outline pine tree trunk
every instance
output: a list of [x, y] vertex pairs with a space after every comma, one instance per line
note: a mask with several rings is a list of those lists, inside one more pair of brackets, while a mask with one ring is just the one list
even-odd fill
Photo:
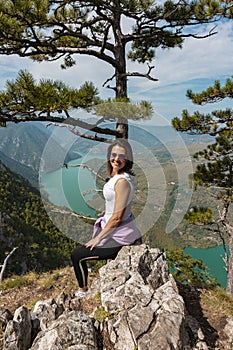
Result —
[[233, 227], [228, 227], [228, 232], [230, 237], [229, 242], [229, 249], [230, 253], [229, 262], [227, 268], [228, 271], [227, 278], [226, 292], [229, 294], [233, 294]]
[[[122, 39], [121, 26], [121, 17], [120, 4], [119, 7], [119, 12], [117, 9], [114, 15], [114, 24], [113, 29], [115, 40], [115, 59], [117, 63], [115, 68], [116, 90], [115, 88], [116, 94], [116, 98], [127, 98], [127, 87], [126, 64], [126, 48], [125, 43]], [[128, 138], [128, 123], [127, 116], [124, 117], [119, 117], [117, 121], [116, 128], [119, 134], [118, 138]]]
[[[123, 61], [122, 64], [120, 71], [118, 69], [116, 72], [116, 98], [122, 98], [127, 97], [127, 80], [124, 74], [126, 70], [125, 64]], [[119, 134], [118, 138], [123, 138], [128, 139], [128, 123], [127, 116], [124, 117], [120, 117], [117, 119], [116, 128], [116, 129]]]
[[[116, 98], [120, 98], [127, 97], [127, 81], [126, 77], [118, 71], [116, 73]], [[126, 118], [122, 117], [118, 118], [116, 126], [116, 129], [120, 135], [119, 138], [123, 138], [128, 139], [128, 123], [127, 116], [124, 117]], [[124, 63], [122, 63], [121, 71], [123, 72], [124, 71], [125, 73], [126, 69]]]

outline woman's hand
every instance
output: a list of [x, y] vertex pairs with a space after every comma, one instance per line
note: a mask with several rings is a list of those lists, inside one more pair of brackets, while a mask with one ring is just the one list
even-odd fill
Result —
[[94, 250], [93, 249], [100, 241], [100, 239], [97, 235], [96, 237], [87, 242], [84, 246], [87, 248], [90, 248], [90, 250]]

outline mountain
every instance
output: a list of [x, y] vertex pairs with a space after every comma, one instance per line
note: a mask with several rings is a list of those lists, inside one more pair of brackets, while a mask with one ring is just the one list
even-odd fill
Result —
[[6, 155], [10, 158], [20, 163], [29, 167], [34, 171], [38, 171], [41, 157], [44, 147], [50, 135], [46, 128], [38, 127], [39, 123], [35, 122], [31, 122], [27, 123], [23, 123], [15, 124], [12, 123], [8, 124], [6, 128], [0, 128], [0, 137], [1, 141], [0, 146], [0, 151]]
[[[68, 264], [70, 260], [70, 253], [74, 246], [74, 242], [61, 233], [54, 225], [48, 216], [38, 192], [25, 178], [13, 172], [2, 163], [0, 161], [0, 181], [1, 185], [0, 198], [0, 263], [4, 261], [6, 254], [10, 252], [14, 247], [18, 247], [11, 259], [11, 263], [6, 271], [7, 273], [20, 274], [30, 270], [44, 271]], [[66, 221], [67, 225], [71, 224], [68, 217]]]
[[[0, 128], [0, 159], [6, 166], [20, 174], [31, 182], [34, 186], [38, 187], [38, 174], [41, 164], [42, 156], [46, 145], [51, 136], [51, 130], [42, 123], [38, 122], [29, 122], [18, 124], [10, 123], [4, 128]], [[56, 153], [61, 154], [63, 151], [62, 147], [51, 137], [51, 142], [54, 154], [50, 156], [56, 160], [53, 163], [54, 168], [48, 170], [54, 170], [61, 165], [56, 162], [57, 157]]]
[[[59, 136], [51, 137], [53, 129], [57, 127], [46, 128], [44, 123], [38, 122], [29, 122], [16, 124], [9, 123], [6, 128], [0, 128], [0, 157], [6, 165], [15, 170], [27, 178], [31, 177], [30, 171], [25, 168], [17, 167], [17, 163], [11, 164], [8, 159], [3, 157], [3, 153], [7, 157], [29, 168], [37, 174], [41, 163], [41, 158], [45, 149], [47, 142], [52, 140], [53, 143], [49, 145], [51, 155], [51, 169], [46, 169], [49, 171], [54, 170], [54, 168], [62, 166], [61, 161], [57, 160], [58, 155], [60, 160], [67, 162], [73, 159], [80, 157], [80, 153], [84, 153], [88, 152], [100, 143], [99, 142], [82, 138], [77, 136], [73, 143], [67, 146], [68, 140], [76, 137], [65, 129], [59, 128]], [[207, 135], [200, 135], [196, 136], [178, 133], [170, 126], [158, 126], [142, 124], [134, 125], [129, 122], [129, 140], [133, 143], [135, 148], [140, 147], [151, 149], [155, 149], [164, 148], [164, 146], [177, 143], [177, 140], [184, 140], [185, 144], [202, 143], [208, 143], [214, 139]], [[105, 123], [103, 127], [114, 128], [115, 123]]]
[[160, 141], [165, 142], [169, 143], [167, 144], [176, 143], [178, 139], [182, 139], [187, 145], [195, 143], [209, 143], [214, 142], [214, 138], [207, 134], [205, 135], [193, 135], [176, 131], [173, 127], [168, 125], [164, 126], [158, 125], [159, 126], [153, 125], [143, 125], [142, 123], [141, 128], [142, 128], [146, 130], [151, 134], [158, 138]]
[[[159, 126], [143, 124], [138, 124], [136, 125], [129, 122], [129, 140], [133, 145], [134, 149], [149, 149], [158, 150], [161, 152], [166, 151], [166, 146], [176, 145], [183, 142], [183, 144], [188, 145], [203, 143], [209, 143], [214, 140], [208, 135], [190, 135], [176, 132], [171, 126]], [[76, 154], [89, 152], [92, 148], [92, 151], [100, 142], [82, 138], [77, 136], [77, 140], [74, 142], [69, 151], [70, 156]], [[105, 123], [103, 127], [112, 129], [116, 126], [112, 123]]]
[[13, 160], [15, 159], [10, 158], [2, 152], [0, 150], [0, 160], [3, 163], [14, 172], [19, 174], [23, 176], [26, 179], [36, 188], [38, 187], [38, 176], [36, 172], [28, 166], [25, 165], [20, 163], [20, 162]]

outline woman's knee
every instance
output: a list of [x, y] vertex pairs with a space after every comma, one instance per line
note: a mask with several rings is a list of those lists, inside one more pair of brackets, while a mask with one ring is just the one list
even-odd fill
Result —
[[73, 262], [77, 262], [75, 263], [79, 262], [79, 260], [83, 259], [86, 255], [86, 251], [85, 247], [81, 246], [76, 248], [72, 251], [71, 256], [72, 263]]
[[71, 252], [71, 258], [72, 262], [77, 262], [79, 259], [79, 248], [80, 247], [76, 248]]

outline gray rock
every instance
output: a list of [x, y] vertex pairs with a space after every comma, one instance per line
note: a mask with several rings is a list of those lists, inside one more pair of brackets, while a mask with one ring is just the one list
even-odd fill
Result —
[[223, 340], [219, 341], [219, 349], [230, 350], [232, 350], [233, 348], [233, 318], [228, 316], [225, 321], [225, 324], [221, 332], [222, 337], [220, 338]]
[[3, 349], [6, 350], [25, 350], [29, 349], [31, 342], [31, 322], [30, 313], [28, 309], [22, 306], [16, 310], [14, 315], [13, 320], [10, 320], [7, 325], [4, 336], [4, 342]]
[[33, 328], [38, 331], [39, 330], [45, 330], [48, 326], [50, 322], [56, 319], [63, 313], [64, 309], [63, 305], [61, 304], [57, 304], [55, 300], [53, 299], [47, 299], [49, 300], [39, 301], [37, 302], [32, 310], [31, 315], [32, 322], [33, 324]]
[[2, 309], [4, 310], [0, 310], [0, 328], [1, 330], [5, 330], [6, 326], [9, 321], [13, 319], [13, 316], [9, 309]]
[[[205, 336], [199, 323], [186, 309], [184, 301], [179, 292], [176, 284], [168, 268], [165, 254], [158, 249], [149, 249], [146, 245], [123, 247], [116, 259], [109, 262], [99, 270], [99, 279], [95, 279], [94, 283], [87, 295], [86, 302], [90, 299], [95, 297], [99, 290], [101, 294], [102, 314], [98, 321], [94, 319], [95, 309], [89, 317], [81, 311], [82, 303], [74, 294], [61, 293], [57, 298], [37, 302], [31, 312], [24, 307], [17, 309], [13, 318], [9, 312], [0, 311], [0, 320], [5, 328], [4, 341], [4, 350], [99, 350], [134, 350], [208, 350], [208, 346], [205, 340]], [[227, 317], [221, 333], [221, 340], [214, 350], [224, 349], [229, 350], [233, 349], [233, 318]]]
[[51, 322], [49, 326], [45, 329], [43, 331], [39, 332], [32, 345], [31, 350], [61, 350], [65, 349], [88, 350], [97, 350], [97, 344], [96, 340], [95, 331], [92, 319], [80, 311], [71, 311], [69, 312], [65, 312], [55, 320]]
[[[108, 332], [110, 341], [114, 344], [112, 349], [119, 350], [125, 350], [137, 348], [139, 350], [172, 350], [188, 349], [191, 342], [185, 326], [186, 311], [183, 299], [179, 294], [176, 284], [172, 276], [169, 272], [164, 254], [158, 249], [148, 249], [146, 245], [125, 247], [121, 250], [116, 259], [104, 266], [100, 270], [100, 283], [102, 304], [111, 315], [105, 322], [105, 331]], [[196, 336], [196, 344], [203, 340]]]

